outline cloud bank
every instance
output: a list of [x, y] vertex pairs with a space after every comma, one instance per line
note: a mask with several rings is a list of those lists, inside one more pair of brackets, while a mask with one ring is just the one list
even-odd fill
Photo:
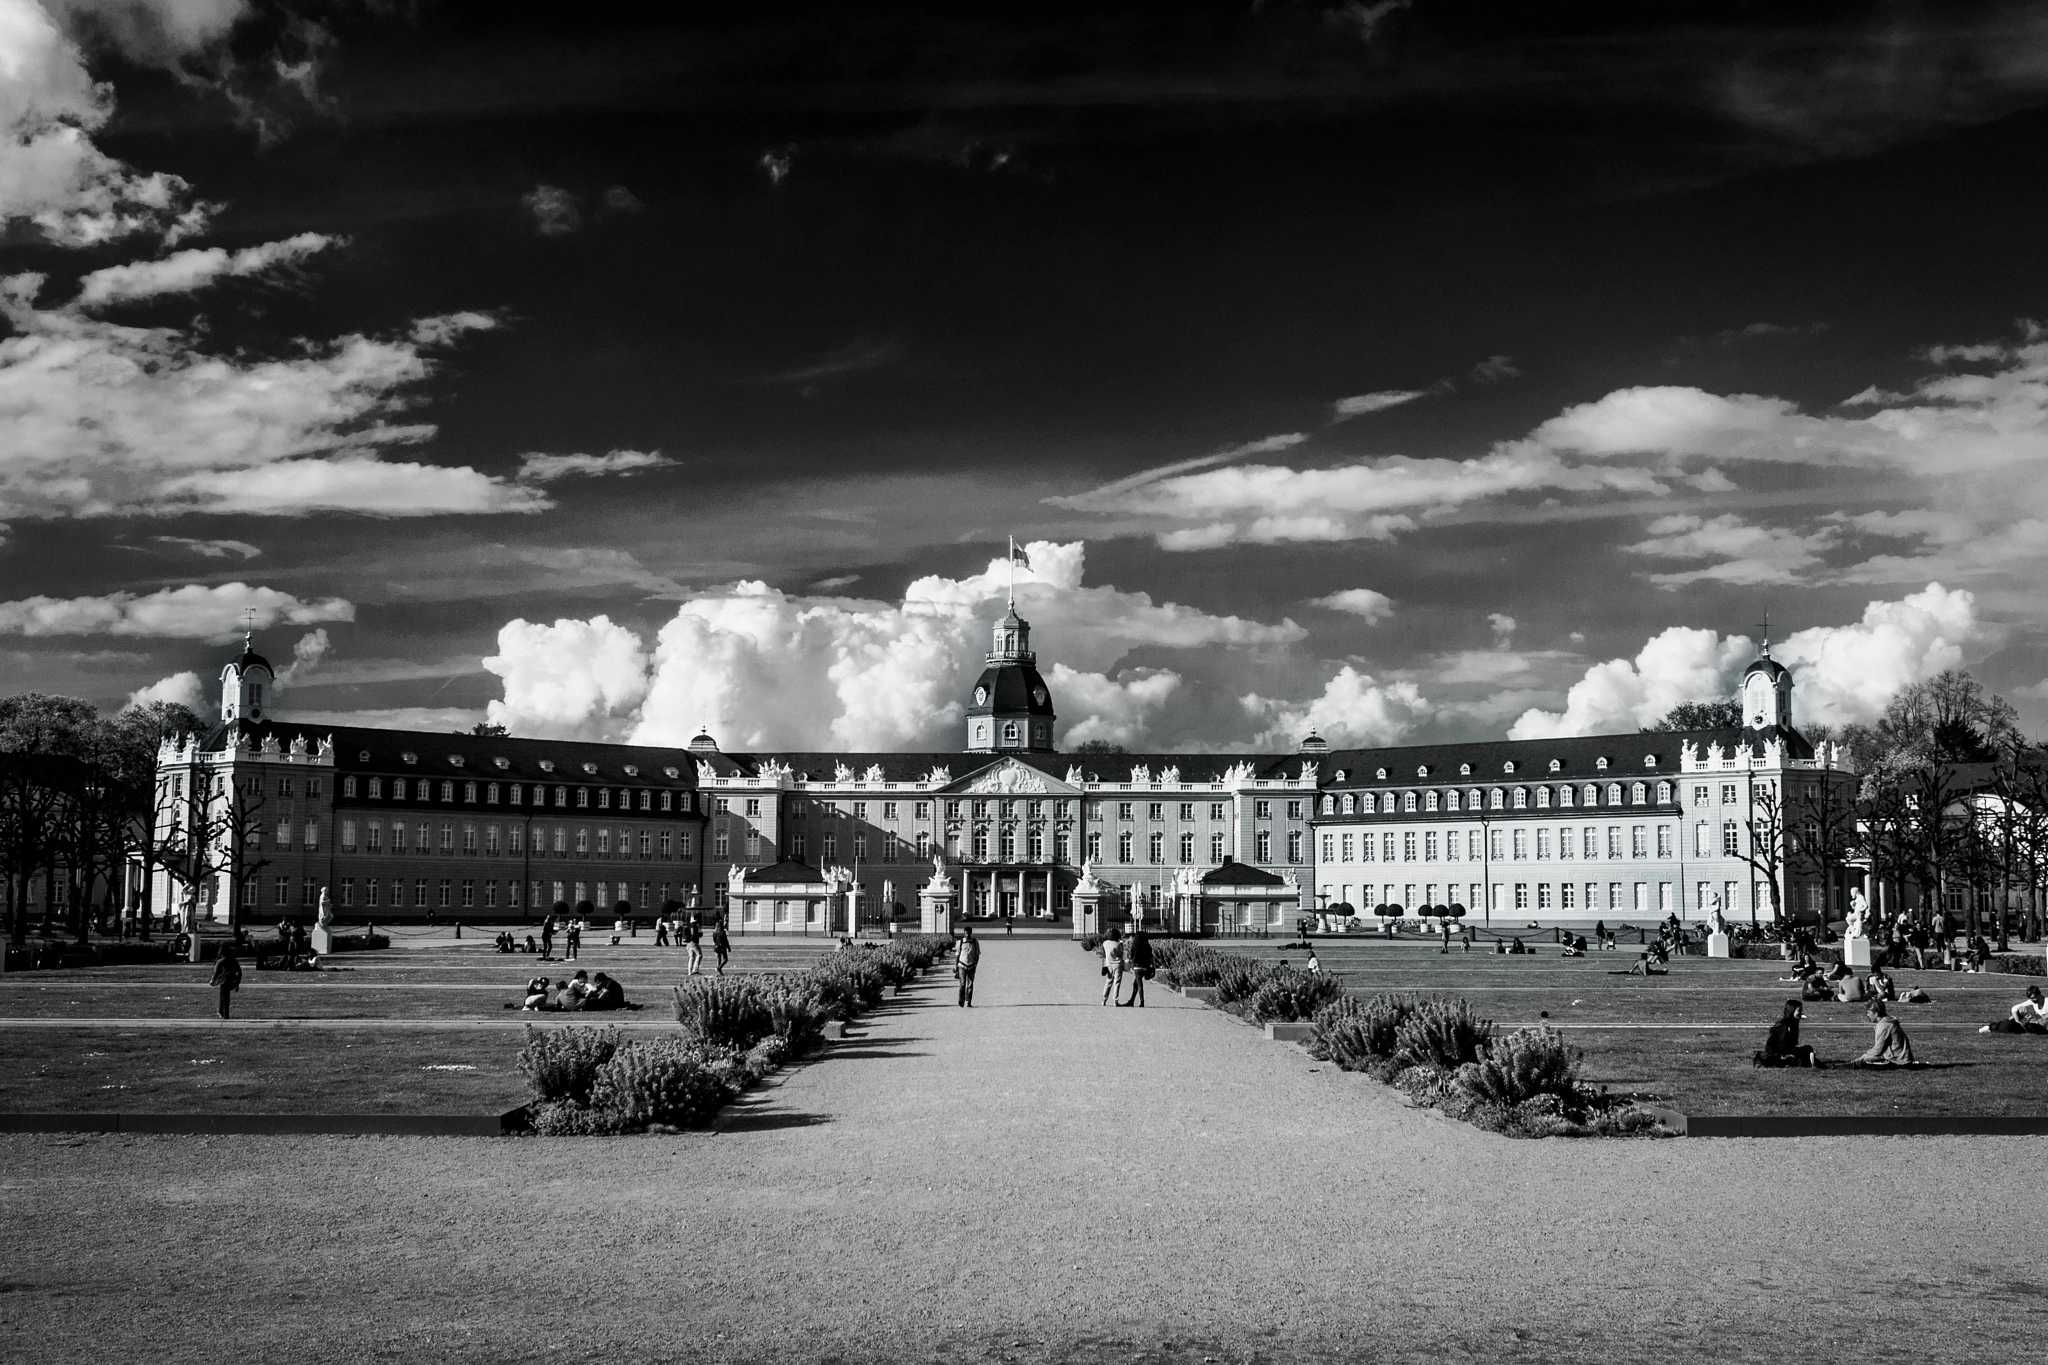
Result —
[[[125, 592], [65, 599], [38, 596], [0, 603], [0, 634], [32, 637], [80, 635], [199, 639], [225, 642], [241, 634], [249, 621], [259, 631], [280, 625], [354, 621], [355, 605], [341, 598], [303, 599], [275, 589], [234, 582], [212, 586], [188, 585], [141, 595]], [[321, 653], [325, 650], [326, 634], [320, 630]]]

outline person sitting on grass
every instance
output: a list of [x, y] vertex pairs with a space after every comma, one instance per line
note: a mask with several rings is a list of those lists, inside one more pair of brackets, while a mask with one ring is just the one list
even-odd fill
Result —
[[1910, 1042], [1903, 1027], [1889, 1015], [1885, 1002], [1875, 999], [1868, 1006], [1866, 1017], [1874, 1024], [1874, 1039], [1872, 1047], [1854, 1061], [1853, 1065], [1865, 1067], [1916, 1066]]
[[1972, 936], [1969, 941], [1969, 971], [1976, 973], [1983, 973], [1991, 955], [1988, 942], [1980, 933]]
[[613, 1011], [629, 1008], [622, 987], [605, 973], [597, 972], [592, 979], [590, 989], [584, 1000], [582, 1007], [585, 1011]]
[[1563, 941], [1561, 957], [1583, 957], [1585, 953], [1584, 938], [1574, 939], [1568, 936]]
[[1821, 970], [1813, 954], [1801, 951], [1791, 957], [1792, 964], [1791, 975], [1780, 980], [1786, 982], [1804, 982], [1819, 975]]
[[1530, 951], [1519, 937], [1513, 939], [1512, 946], [1507, 950], [1510, 955], [1527, 955]]
[[549, 1002], [550, 984], [547, 977], [541, 976], [529, 980], [526, 986], [526, 992], [520, 1008], [525, 1011], [542, 1011], [554, 1008]]
[[1881, 961], [1874, 965], [1867, 979], [1868, 990], [1874, 998], [1895, 1002], [1899, 997], [1895, 983]]
[[2025, 997], [2011, 1009], [2009, 1018], [1980, 1028], [1979, 1033], [2028, 1034], [2048, 1034], [2048, 1007], [2044, 1007], [2042, 989], [2037, 986], [2029, 986]]
[[1844, 970], [1844, 974], [1835, 981], [1834, 999], [1841, 1003], [1859, 1003], [1868, 998], [1874, 998], [1869, 991], [1866, 979], [1857, 977], [1852, 971]]
[[1819, 1065], [1813, 1047], [1799, 1042], [1800, 1026], [1803, 1015], [1803, 1003], [1798, 1000], [1786, 1000], [1780, 1019], [1769, 1028], [1764, 1048], [1753, 1055], [1753, 1066], [1771, 1068], [1799, 1066], [1817, 1069]]
[[1305, 966], [1306, 972], [1310, 974], [1320, 974], [1322, 968], [1314, 947], [1312, 944], [1308, 950], [1308, 954]]
[[561, 995], [560, 1008], [567, 1010], [580, 1010], [585, 1008], [585, 1002], [591, 992], [591, 985], [587, 973], [582, 970], [577, 970]]
[[524, 945], [522, 951], [527, 954], [538, 954], [538, 948], [534, 936], [531, 934], [526, 935]]
[[1636, 962], [1626, 969], [1610, 971], [1606, 974], [1618, 975], [1643, 976], [1669, 975], [1668, 969], [1656, 965], [1653, 959], [1651, 948], [1647, 947], [1639, 952]]

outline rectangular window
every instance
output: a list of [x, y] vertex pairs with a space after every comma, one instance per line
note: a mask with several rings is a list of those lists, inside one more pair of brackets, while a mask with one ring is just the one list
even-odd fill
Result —
[[339, 903], [344, 909], [354, 906], [354, 878], [341, 879], [339, 887]]
[[485, 827], [485, 851], [487, 855], [496, 856], [500, 849], [500, 827], [496, 824], [491, 824]]
[[461, 885], [461, 907], [466, 908], [473, 908], [475, 904], [475, 880], [465, 879]]
[[1156, 831], [1150, 834], [1148, 841], [1148, 861], [1156, 865], [1164, 863], [1164, 837], [1163, 833]]
[[745, 834], [746, 856], [750, 859], [758, 859], [761, 855], [762, 842], [760, 832], [750, 829]]
[[730, 837], [727, 832], [720, 830], [714, 836], [714, 856], [720, 859], [725, 859], [729, 857]]
[[1297, 864], [1302, 861], [1302, 833], [1298, 831], [1290, 831], [1287, 836], [1288, 856], [1288, 863]]
[[853, 838], [853, 847], [856, 860], [865, 861], [868, 855], [868, 846], [867, 837], [864, 832], [856, 832]]
[[1574, 831], [1568, 826], [1558, 831], [1558, 856], [1564, 860], [1571, 860], [1574, 855]]
[[1402, 835], [1402, 860], [1406, 862], [1412, 862], [1417, 860], [1417, 837], [1415, 831], [1405, 831]]
[[1219, 865], [1223, 863], [1225, 856], [1225, 836], [1219, 833], [1212, 833], [1210, 840], [1210, 854], [1209, 861], [1213, 864]]
[[357, 829], [355, 820], [342, 820], [341, 825], [341, 847], [344, 852], [354, 852], [357, 844]]
[[[1354, 857], [1354, 836], [1349, 834], [1341, 835], [1342, 860], [1346, 862], [1352, 861]], [[1331, 859], [1330, 848], [1332, 836], [1326, 835], [1324, 839], [1325, 853], [1325, 860]]]
[[1381, 840], [1381, 861], [1390, 862], [1395, 861], [1395, 834], [1390, 831], [1383, 834]]
[[473, 782], [465, 782], [463, 799], [465, 803], [475, 803], [477, 799], [477, 784]]
[[600, 856], [610, 857], [611, 852], [611, 830], [607, 827], [600, 827], [597, 831], [597, 851]]
[[689, 830], [678, 831], [678, 851], [680, 857], [687, 858], [691, 856], [692, 848], [692, 835]]
[[524, 836], [523, 826], [515, 824], [507, 827], [509, 852], [516, 855], [522, 852]]
[[372, 799], [381, 799], [383, 795], [382, 786], [382, 779], [378, 777], [371, 777], [368, 782], [368, 797]]
[[1153, 802], [1148, 804], [1148, 820], [1159, 821], [1164, 819], [1164, 803]]
[[898, 803], [893, 801], [883, 802], [882, 818], [886, 821], [893, 821], [899, 818]]
[[275, 905], [284, 906], [289, 904], [289, 898], [290, 878], [278, 875], [275, 879]]
[[494, 880], [486, 880], [484, 884], [483, 906], [487, 909], [495, 909], [497, 905], [497, 889], [498, 883]]
[[749, 818], [758, 818], [761, 814], [761, 802], [759, 798], [746, 798], [744, 813]]
[[1505, 859], [1505, 846], [1506, 836], [1503, 830], [1496, 828], [1489, 831], [1489, 855], [1492, 860], [1499, 861]]
[[1721, 785], [1720, 799], [1723, 804], [1734, 804], [1737, 799], [1737, 786], [1731, 783]]
[[1560, 909], [1565, 912], [1574, 911], [1577, 907], [1576, 885], [1571, 883], [1563, 883], [1560, 888]]
[[468, 855], [474, 855], [477, 851], [477, 825], [472, 822], [465, 822], [463, 828], [463, 836], [462, 851]]
[[[638, 853], [643, 858], [651, 857], [651, 842], [652, 836], [650, 831], [643, 829], [638, 834]], [[622, 840], [626, 832], [622, 830]]]
[[1525, 860], [1528, 854], [1527, 841], [1528, 830], [1521, 828], [1516, 828], [1512, 834], [1512, 856], [1514, 860]]
[[671, 857], [672, 832], [664, 828], [659, 835], [659, 856], [666, 859]]
[[1132, 821], [1133, 817], [1133, 803], [1121, 801], [1118, 805], [1118, 819], [1125, 822]]
[[289, 776], [280, 776], [277, 783], [277, 794], [281, 797], [290, 797], [294, 795], [294, 779]]
[[1535, 833], [1536, 847], [1536, 859], [1541, 860], [1548, 860], [1550, 856], [1550, 832], [1546, 829], [1539, 828]]
[[1660, 824], [1656, 829], [1656, 845], [1658, 857], [1667, 859], [1673, 857], [1673, 845], [1672, 826], [1665, 824]]
[[[598, 809], [609, 809], [611, 805], [611, 792], [607, 789], [598, 789]], [[622, 794], [622, 805], [630, 799]]]
[[928, 820], [930, 816], [931, 803], [924, 801], [919, 801], [914, 804], [913, 818], [920, 821]]
[[317, 849], [318, 843], [318, 825], [316, 821], [310, 819], [304, 822], [303, 833], [303, 846], [309, 850]]
[[[852, 814], [854, 819], [864, 821], [868, 819], [868, 803], [864, 801], [857, 801], [852, 804]], [[755, 812], [750, 810], [750, 814]]]
[[513, 784], [509, 789], [509, 805], [518, 806], [522, 804], [523, 788], [520, 784]]
[[292, 835], [292, 823], [289, 817], [279, 819], [276, 829], [275, 840], [277, 847], [282, 848], [290, 847]]
[[1271, 802], [1267, 800], [1254, 800], [1254, 818], [1262, 820], [1271, 818]]
[[1194, 803], [1180, 803], [1178, 809], [1178, 818], [1184, 822], [1194, 821]]
[[1517, 912], [1526, 912], [1529, 908], [1529, 898], [1528, 885], [1523, 883], [1516, 883], [1513, 888], [1514, 896], [1513, 906]]
[[1429, 831], [1424, 834], [1423, 847], [1423, 859], [1427, 862], [1434, 862], [1438, 860], [1438, 834], [1434, 831]]
[[1537, 887], [1537, 911], [1542, 912], [1553, 910], [1553, 888], [1551, 883], [1539, 883]]
[[1089, 832], [1086, 837], [1086, 856], [1088, 861], [1100, 861], [1102, 857], [1102, 837], [1100, 832]]
[[438, 908], [450, 908], [452, 891], [451, 879], [439, 879], [438, 888]]
[[1740, 856], [1740, 841], [1737, 823], [1731, 820], [1722, 822], [1722, 852], [1724, 856]]
[[1634, 883], [1633, 888], [1633, 909], [1638, 914], [1647, 913], [1649, 908], [1648, 901], [1648, 883]]
[[1648, 847], [1647, 840], [1647, 831], [1645, 826], [1638, 825], [1631, 827], [1631, 857], [1640, 858], [1647, 856]]
[[1287, 819], [1299, 821], [1302, 817], [1302, 803], [1298, 800], [1292, 800], [1287, 803]]
[[342, 779], [342, 794], [344, 798], [354, 798], [357, 794], [357, 779], [353, 776], [347, 776]]
[[825, 832], [821, 838], [821, 850], [822, 858], [828, 862], [834, 860], [837, 856], [837, 841], [836, 834], [832, 832]]
[[1482, 861], [1482, 840], [1481, 831], [1475, 829], [1467, 831], [1467, 861]]
[[1583, 828], [1582, 849], [1584, 858], [1591, 860], [1598, 857], [1598, 848], [1597, 827], [1588, 826]]
[[1622, 847], [1622, 830], [1620, 826], [1608, 826], [1606, 845], [1607, 851], [1606, 856], [1611, 859], [1618, 859], [1623, 856]]
[[1220, 821], [1225, 819], [1225, 803], [1209, 803], [1209, 820], [1214, 821]]
[[1272, 837], [1270, 831], [1261, 830], [1255, 834], [1255, 861], [1262, 863], [1268, 863], [1272, 861]]
[[428, 880], [424, 878], [415, 879], [413, 894], [413, 908], [427, 908], [429, 901]]

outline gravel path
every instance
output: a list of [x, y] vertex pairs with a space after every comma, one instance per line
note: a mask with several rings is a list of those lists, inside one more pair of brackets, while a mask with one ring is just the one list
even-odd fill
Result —
[[109, 1357], [174, 1361], [227, 1358], [350, 1360], [1259, 1361], [1653, 1358], [2003, 1360], [2030, 1353], [2048, 1274], [2027, 1264], [2044, 1228], [2035, 1175], [2044, 1139], [1514, 1142], [1404, 1109], [1390, 1092], [1160, 989], [1146, 1011], [1101, 1009], [1090, 961], [1068, 943], [990, 941], [975, 1010], [952, 1007], [949, 982], [929, 982], [711, 1133], [614, 1141], [0, 1137], [0, 1206], [14, 1251], [0, 1277], [0, 1356], [43, 1361]]

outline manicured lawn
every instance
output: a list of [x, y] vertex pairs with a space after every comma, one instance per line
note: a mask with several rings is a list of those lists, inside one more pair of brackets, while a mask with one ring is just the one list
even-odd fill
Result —
[[75, 1030], [16, 1032], [0, 1052], [0, 1112], [321, 1113], [485, 1114], [504, 1111], [525, 1101], [524, 1087], [513, 1065], [524, 1035], [516, 1031], [438, 1031], [408, 1035], [366, 1030], [235, 1032], [231, 1030], [160, 1032], [82, 1027]]
[[[1665, 977], [1614, 975], [1636, 959], [1633, 950], [1563, 960], [1554, 946], [1516, 958], [1454, 949], [1448, 956], [1415, 941], [1318, 940], [1320, 963], [1358, 993], [1411, 992], [1463, 997], [1503, 1028], [1550, 1024], [1584, 1053], [1587, 1077], [1666, 1095], [1671, 1106], [1687, 1113], [2048, 1115], [2048, 1037], [1978, 1034], [1979, 1025], [2002, 1018], [2036, 978], [1902, 970], [1894, 974], [1902, 990], [1918, 985], [1934, 998], [1930, 1003], [1892, 1005], [1927, 1068], [1910, 1072], [1865, 1071], [1840, 1065], [1868, 1048], [1872, 1033], [1861, 1004], [1806, 1003], [1802, 1039], [1835, 1065], [1815, 1071], [1759, 1071], [1750, 1060], [1786, 1000], [1798, 994], [1780, 962], [1678, 957]], [[1259, 958], [1303, 961], [1305, 953], [1280, 951], [1281, 940], [1243, 940], [1212, 944]]]

